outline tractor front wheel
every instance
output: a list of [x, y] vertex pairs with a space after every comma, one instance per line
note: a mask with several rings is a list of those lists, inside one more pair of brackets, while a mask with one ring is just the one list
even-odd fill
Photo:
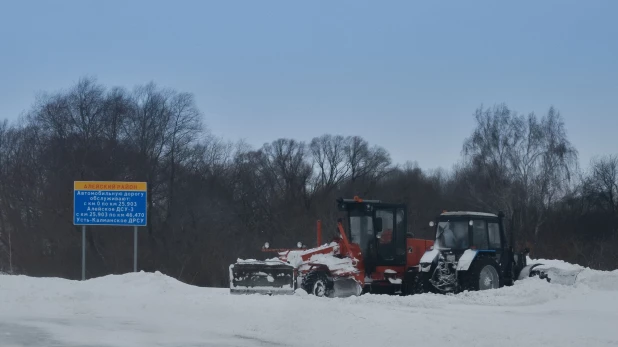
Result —
[[463, 280], [463, 290], [476, 291], [480, 290], [495, 289], [502, 287], [502, 280], [498, 266], [494, 260], [489, 258], [479, 258], [474, 260], [474, 262], [466, 272]]
[[314, 295], [318, 297], [325, 297], [329, 296], [333, 286], [324, 272], [320, 271], [313, 271], [308, 274], [303, 280], [302, 287], [308, 294]]

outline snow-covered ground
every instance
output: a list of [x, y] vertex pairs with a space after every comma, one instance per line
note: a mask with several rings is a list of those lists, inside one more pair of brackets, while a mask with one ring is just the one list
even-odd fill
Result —
[[[96, 347], [119, 346], [353, 346], [512, 346], [618, 346], [618, 271], [606, 272], [583, 269], [574, 286], [552, 284], [536, 279], [526, 279], [511, 287], [488, 291], [446, 296], [428, 294], [404, 297], [369, 295], [340, 299], [322, 299], [306, 295], [282, 296], [231, 296], [226, 289], [199, 288], [187, 285], [159, 273], [141, 273], [102, 277], [82, 282], [51, 278], [0, 275], [0, 346], [83, 346]], [[550, 265], [573, 269], [578, 267], [553, 260]]]

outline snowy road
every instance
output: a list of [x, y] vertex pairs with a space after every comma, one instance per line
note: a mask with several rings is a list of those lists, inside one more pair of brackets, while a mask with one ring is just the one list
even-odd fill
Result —
[[604, 272], [585, 270], [579, 277], [576, 286], [562, 286], [535, 279], [525, 280], [512, 287], [490, 291], [460, 294], [455, 296], [423, 295], [400, 297], [370, 295], [344, 299], [321, 299], [304, 295], [282, 297], [250, 296], [230, 296], [226, 290], [192, 287], [160, 274], [132, 274], [105, 277], [81, 282], [58, 279], [40, 279], [21, 276], [0, 276], [0, 346], [77, 346], [100, 347], [137, 346], [223, 346], [379, 346], [420, 344], [424, 345], [475, 346], [618, 346], [618, 271]]

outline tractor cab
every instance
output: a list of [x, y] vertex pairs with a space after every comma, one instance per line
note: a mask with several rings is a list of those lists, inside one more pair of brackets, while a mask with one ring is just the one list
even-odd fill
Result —
[[405, 205], [383, 203], [378, 200], [364, 200], [357, 197], [353, 199], [337, 199], [339, 211], [345, 212], [345, 232], [351, 243], [359, 244], [364, 259], [366, 270], [370, 273], [378, 266], [400, 266], [406, 264], [406, 215], [407, 211]]
[[449, 250], [455, 253], [462, 253], [468, 249], [488, 250], [497, 251], [505, 248], [502, 221], [498, 215], [488, 213], [476, 212], [445, 212], [438, 216], [437, 222], [430, 222], [430, 226], [436, 228], [436, 236], [434, 248], [440, 250]]

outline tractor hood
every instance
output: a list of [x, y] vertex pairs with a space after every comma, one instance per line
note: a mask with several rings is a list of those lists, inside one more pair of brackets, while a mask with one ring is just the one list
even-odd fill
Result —
[[427, 251], [426, 251], [422, 257], [421, 256], [420, 262], [421, 266], [429, 264], [431, 264], [437, 257], [440, 252], [436, 249], [432, 249]]

